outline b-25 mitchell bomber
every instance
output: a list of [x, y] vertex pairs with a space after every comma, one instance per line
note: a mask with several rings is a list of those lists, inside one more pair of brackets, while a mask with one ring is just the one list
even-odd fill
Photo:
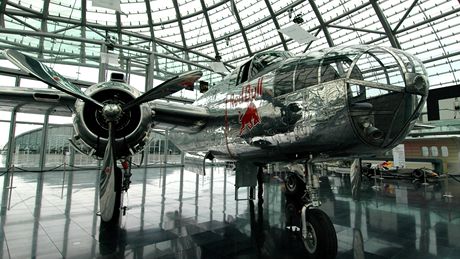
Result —
[[[35, 59], [14, 50], [4, 50], [5, 56], [18, 67], [66, 94], [53, 90], [6, 88], [0, 90], [1, 108], [32, 105], [45, 108], [73, 105], [75, 135], [71, 139], [72, 145], [80, 152], [102, 159], [100, 206], [102, 221], [110, 221], [117, 208], [114, 166], [117, 160], [125, 159], [142, 150], [149, 138], [151, 128], [167, 130], [174, 144], [185, 152], [198, 154], [205, 158], [217, 158], [236, 162], [236, 183], [242, 186], [255, 186], [262, 166], [275, 161], [286, 161], [302, 163], [334, 157], [364, 157], [391, 149], [401, 142], [414, 125], [426, 100], [429, 86], [427, 74], [421, 61], [406, 52], [392, 48], [375, 46], [352, 46], [324, 49], [295, 57], [286, 51], [269, 51], [256, 54], [237, 68], [192, 104], [176, 104], [159, 99], [192, 85], [203, 75], [200, 71], [192, 71], [181, 74], [142, 94], [115, 76], [111, 81], [95, 84], [84, 92], [56, 72]], [[337, 240], [333, 225], [325, 213], [318, 209], [317, 184], [310, 166], [303, 175], [291, 175], [286, 181], [287, 194], [297, 192], [300, 188], [309, 202], [302, 210], [302, 237], [308, 252], [320, 258], [334, 257], [337, 250]]]

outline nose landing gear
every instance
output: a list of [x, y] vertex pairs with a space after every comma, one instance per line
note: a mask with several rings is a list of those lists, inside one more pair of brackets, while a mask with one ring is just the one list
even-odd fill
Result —
[[310, 256], [309, 258], [335, 258], [337, 254], [337, 235], [333, 224], [326, 213], [319, 209], [320, 204], [319, 195], [319, 183], [318, 176], [314, 174], [312, 164], [307, 162], [305, 169], [305, 174], [303, 177], [297, 173], [291, 172], [286, 176], [285, 183], [286, 194], [288, 198], [298, 197], [304, 205], [300, 208], [301, 214], [300, 226], [301, 232], [301, 238], [307, 251]]

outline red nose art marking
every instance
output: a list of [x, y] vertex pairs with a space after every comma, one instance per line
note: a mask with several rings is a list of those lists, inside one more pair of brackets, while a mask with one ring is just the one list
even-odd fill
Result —
[[251, 129], [255, 126], [260, 123], [260, 118], [258, 114], [257, 107], [251, 102], [246, 110], [244, 114], [240, 115], [240, 121], [241, 125], [240, 132], [240, 136], [241, 136], [245, 128]]
[[54, 81], [59, 81], [61, 79], [59, 77], [55, 76], [53, 78]]
[[106, 167], [104, 171], [107, 175], [110, 174], [111, 170], [111, 168], [110, 167]]

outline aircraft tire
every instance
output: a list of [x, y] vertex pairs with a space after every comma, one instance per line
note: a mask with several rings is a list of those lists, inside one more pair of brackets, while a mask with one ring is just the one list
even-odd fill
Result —
[[424, 173], [422, 169], [415, 169], [412, 173], [413, 178], [418, 179], [423, 179], [424, 175]]
[[289, 172], [286, 177], [285, 180], [285, 194], [289, 196], [291, 196], [302, 195], [305, 190], [305, 184], [296, 173]]
[[304, 226], [302, 226], [301, 237], [305, 247], [311, 258], [320, 258], [324, 259], [335, 258], [337, 254], [337, 237], [335, 229], [332, 223], [327, 214], [322, 211], [318, 209], [308, 209], [305, 216], [306, 218], [306, 231], [305, 235], [303, 230]]

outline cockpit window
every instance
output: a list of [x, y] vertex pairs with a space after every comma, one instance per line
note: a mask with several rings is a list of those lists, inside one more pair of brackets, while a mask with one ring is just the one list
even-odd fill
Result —
[[278, 67], [277, 65], [291, 56], [290, 52], [274, 51], [266, 52], [256, 54], [252, 59], [244, 64], [239, 68], [238, 79], [236, 83], [237, 85], [243, 83], [252, 79], [253, 78], [268, 72]]
[[255, 75], [262, 72], [262, 71], [269, 70], [271, 69], [269, 68], [292, 56], [287, 52], [268, 52], [264, 53], [260, 53], [254, 56], [253, 60], [252, 61], [252, 70], [251, 68], [252, 75]]

